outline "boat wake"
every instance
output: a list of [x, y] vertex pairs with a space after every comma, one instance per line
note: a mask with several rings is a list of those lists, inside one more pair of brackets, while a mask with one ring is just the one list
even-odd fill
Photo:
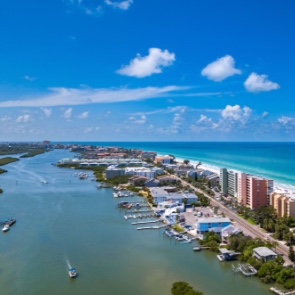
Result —
[[66, 259], [66, 262], [69, 269], [73, 268], [72, 267], [68, 259]]

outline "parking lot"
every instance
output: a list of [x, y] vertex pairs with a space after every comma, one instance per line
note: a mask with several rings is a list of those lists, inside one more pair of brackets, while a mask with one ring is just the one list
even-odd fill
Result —
[[180, 214], [183, 215], [185, 219], [185, 223], [194, 227], [195, 229], [195, 225], [198, 218], [202, 218], [211, 217], [214, 215], [210, 208], [208, 207], [197, 207], [193, 208], [189, 208], [183, 213]]

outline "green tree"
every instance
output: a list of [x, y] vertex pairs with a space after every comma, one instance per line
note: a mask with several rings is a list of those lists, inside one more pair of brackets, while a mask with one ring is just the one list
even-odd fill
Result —
[[186, 159], [182, 162], [187, 165], [190, 163], [190, 160]]
[[173, 283], [171, 291], [172, 295], [203, 295], [203, 293], [198, 291], [195, 291], [188, 283], [180, 281], [181, 282], [175, 282]]

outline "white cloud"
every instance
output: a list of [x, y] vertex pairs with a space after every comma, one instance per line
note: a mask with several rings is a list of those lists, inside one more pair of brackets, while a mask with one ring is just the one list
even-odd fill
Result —
[[153, 74], [157, 74], [162, 73], [162, 68], [172, 65], [175, 60], [175, 54], [171, 53], [167, 50], [162, 51], [161, 49], [157, 48], [149, 48], [149, 55], [142, 57], [138, 54], [137, 57], [132, 60], [129, 65], [124, 67], [117, 71], [119, 74], [133, 77], [142, 78], [149, 76]]
[[52, 110], [48, 108], [45, 108], [41, 107], [41, 109], [46, 117], [47, 118], [51, 117], [52, 113]]
[[96, 6], [96, 4], [89, 1], [77, 0], [64, 0], [65, 3], [69, 6], [70, 10], [70, 12], [72, 8], [77, 9], [81, 11], [87, 15], [96, 16], [97, 16], [101, 15], [102, 11], [102, 9], [101, 5]]
[[256, 93], [262, 92], [275, 90], [280, 88], [279, 84], [273, 82], [268, 80], [268, 76], [263, 74], [261, 75], [259, 75], [253, 72], [253, 74], [252, 72], [244, 83], [244, 85], [247, 91], [251, 92]]
[[131, 121], [134, 123], [139, 124], [145, 124], [147, 122], [147, 118], [146, 115], [142, 115], [138, 118], [134, 117], [135, 116], [130, 116], [129, 119]]
[[12, 120], [10, 119], [12, 118], [6, 115], [4, 117], [0, 118], [0, 121], [4, 122]]
[[278, 122], [281, 124], [285, 126], [290, 125], [295, 125], [295, 118], [291, 117], [283, 116], [282, 117], [278, 119]]
[[190, 89], [189, 87], [171, 86], [166, 86], [164, 87], [151, 87], [132, 89], [123, 88], [119, 89], [93, 89], [89, 88], [85, 89], [63, 88], [50, 88], [51, 93], [41, 96], [29, 98], [26, 97], [18, 100], [4, 101], [0, 102], [0, 107], [43, 107], [62, 106], [109, 103], [115, 103], [131, 101], [140, 101], [140, 100], [170, 96], [174, 92]]
[[36, 80], [36, 77], [28, 76], [30, 75], [25, 75], [23, 78], [26, 80], [31, 82]]
[[17, 118], [15, 122], [18, 123], [26, 123], [32, 121], [32, 119], [30, 115], [24, 114], [26, 115], [22, 115]]
[[133, 0], [127, 0], [119, 2], [107, 0], [105, 0], [105, 4], [106, 4], [115, 8], [118, 8], [124, 10], [128, 10], [130, 6], [133, 2]]
[[99, 131], [100, 129], [100, 127], [88, 127], [84, 129], [84, 133], [90, 133], [95, 131]]
[[224, 56], [225, 57], [220, 58], [213, 62], [209, 64], [201, 71], [201, 75], [206, 77], [208, 79], [217, 82], [223, 81], [225, 79], [236, 74], [241, 74], [240, 70], [235, 68], [235, 62], [232, 56], [228, 55]]
[[262, 113], [261, 117], [264, 118], [268, 117], [269, 113], [265, 111], [265, 112]]
[[204, 123], [202, 124], [212, 123], [212, 118], [208, 118], [207, 116], [201, 114], [200, 117], [200, 119], [196, 122], [199, 123]]
[[226, 107], [221, 113], [223, 119], [237, 121], [244, 121], [248, 119], [251, 115], [252, 111], [249, 107], [246, 106], [242, 108], [238, 105], [233, 106], [227, 105]]
[[87, 111], [85, 112], [84, 112], [77, 116], [79, 119], [85, 119], [89, 117], [89, 112]]
[[67, 109], [65, 112], [64, 110], [63, 117], [63, 118], [67, 119], [71, 119], [72, 115], [72, 108]]

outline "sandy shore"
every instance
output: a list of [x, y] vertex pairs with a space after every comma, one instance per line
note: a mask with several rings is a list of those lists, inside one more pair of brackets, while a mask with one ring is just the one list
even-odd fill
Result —
[[[280, 183], [279, 183], [274, 180], [274, 191], [279, 193], [288, 194], [295, 194], [295, 187], [291, 185]], [[209, 165], [205, 163], [202, 163], [202, 165], [198, 166], [198, 169], [208, 170], [220, 175], [220, 167]], [[176, 161], [179, 163], [183, 163], [184, 160], [188, 158], [180, 158], [176, 157], [175, 160]], [[191, 164], [195, 166], [200, 162], [198, 161], [193, 161], [189, 159]], [[229, 168], [228, 170], [239, 172], [238, 170], [232, 169]], [[160, 156], [165, 156], [163, 155], [157, 155]]]

